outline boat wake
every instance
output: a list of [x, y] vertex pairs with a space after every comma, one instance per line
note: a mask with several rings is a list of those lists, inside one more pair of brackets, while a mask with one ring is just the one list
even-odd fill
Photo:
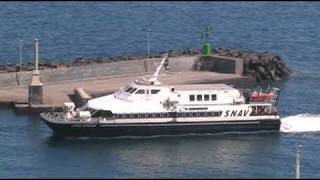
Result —
[[286, 117], [281, 119], [280, 133], [281, 132], [286, 133], [290, 133], [309, 132], [315, 132], [320, 131], [320, 114], [315, 114], [303, 113], [305, 114], [300, 114]]

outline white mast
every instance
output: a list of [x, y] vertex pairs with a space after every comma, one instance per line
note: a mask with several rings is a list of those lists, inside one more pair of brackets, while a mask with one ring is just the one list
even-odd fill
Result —
[[160, 64], [157, 68], [155, 72], [152, 76], [148, 81], [154, 83], [152, 84], [158, 85], [162, 83], [159, 81], [158, 80], [158, 76], [162, 66], [163, 66], [164, 63], [168, 56], [167, 52], [166, 54], [165, 52], [164, 57], [161, 62]]

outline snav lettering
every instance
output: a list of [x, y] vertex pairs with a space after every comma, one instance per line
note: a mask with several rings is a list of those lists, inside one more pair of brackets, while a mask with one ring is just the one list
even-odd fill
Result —
[[250, 110], [239, 110], [241, 111], [235, 110], [226, 110], [225, 113], [224, 117], [234, 117], [243, 116], [247, 116], [249, 114]]

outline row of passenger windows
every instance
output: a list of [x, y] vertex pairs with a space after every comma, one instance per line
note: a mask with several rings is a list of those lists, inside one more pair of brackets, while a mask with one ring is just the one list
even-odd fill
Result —
[[[127, 87], [123, 90], [126, 92], [131, 94], [135, 92], [135, 94], [149, 94], [149, 90], [141, 89], [137, 90], [137, 88], [129, 87]], [[151, 94], [156, 94], [161, 90], [157, 89], [152, 89], [151, 92]]]
[[[140, 89], [134, 94], [148, 94], [148, 92], [149, 90]], [[151, 92], [151, 94], [156, 94], [161, 90], [153, 89], [152, 89]]]
[[99, 113], [94, 116], [97, 117], [101, 117], [121, 119], [128, 119], [147, 118], [166, 118], [185, 117], [214, 117], [221, 116], [222, 112], [223, 111], [209, 111], [207, 112], [178, 112], [160, 113], [145, 113], [121, 114], [109, 114]]
[[[189, 100], [192, 101], [196, 101], [194, 100], [201, 101], [210, 101], [210, 95], [208, 94], [203, 94], [205, 95], [199, 94], [197, 95], [189, 95]], [[211, 101], [215, 101], [216, 99], [216, 94], [211, 94]]]

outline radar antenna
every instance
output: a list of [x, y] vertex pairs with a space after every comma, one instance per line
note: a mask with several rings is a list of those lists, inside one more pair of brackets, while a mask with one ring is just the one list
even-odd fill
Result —
[[158, 76], [162, 66], [163, 66], [165, 61], [167, 60], [168, 56], [167, 52], [166, 54], [165, 52], [164, 57], [161, 62], [159, 66], [157, 68], [155, 72], [152, 76], [148, 81], [156, 85], [158, 85], [162, 83], [159, 81], [158, 80]]

